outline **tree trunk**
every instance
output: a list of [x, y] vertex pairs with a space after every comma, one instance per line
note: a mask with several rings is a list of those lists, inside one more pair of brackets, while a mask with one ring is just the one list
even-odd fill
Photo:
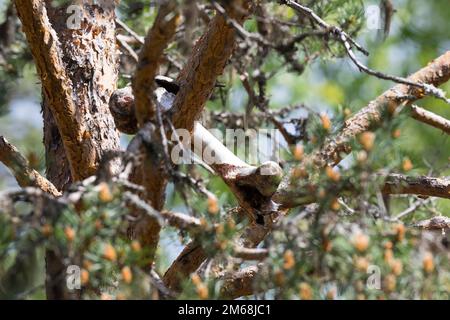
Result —
[[[119, 136], [109, 111], [108, 102], [112, 93], [116, 88], [118, 76], [118, 64], [116, 52], [114, 4], [100, 6], [87, 4], [92, 1], [80, 1], [85, 3], [78, 6], [79, 11], [67, 11], [66, 7], [52, 8], [48, 1], [47, 8], [49, 19], [57, 34], [61, 47], [62, 60], [71, 83], [78, 120], [84, 122], [86, 131], [82, 134], [90, 137], [94, 152], [90, 154], [94, 158], [93, 163], [97, 164], [106, 150], [119, 150]], [[44, 143], [46, 151], [46, 171], [48, 179], [53, 182], [58, 189], [63, 190], [69, 185], [72, 180], [69, 163], [59, 130], [44, 91], [43, 98], [44, 136]], [[48, 250], [46, 254], [47, 275], [46, 280], [46, 290], [48, 299], [63, 299], [76, 298], [80, 295], [68, 292], [65, 282], [66, 266], [53, 251]], [[71, 17], [76, 19], [79, 13], [81, 18], [80, 29], [70, 29], [67, 24]]]

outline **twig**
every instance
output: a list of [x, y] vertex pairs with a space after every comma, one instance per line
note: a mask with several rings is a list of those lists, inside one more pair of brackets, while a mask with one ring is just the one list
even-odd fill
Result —
[[356, 66], [362, 71], [370, 75], [386, 80], [394, 81], [394, 82], [419, 88], [423, 90], [424, 94], [431, 95], [450, 104], [450, 99], [446, 98], [444, 91], [435, 87], [434, 85], [430, 84], [413, 81], [410, 79], [394, 76], [370, 69], [358, 60], [352, 49], [352, 46], [366, 55], [368, 55], [368, 52], [345, 32], [338, 27], [330, 25], [318, 16], [313, 10], [294, 1], [288, 0], [284, 0], [285, 4], [299, 12], [307, 16], [319, 24], [323, 28], [327, 29], [331, 34], [343, 44], [349, 57]]
[[141, 44], [144, 44], [144, 37], [143, 37], [139, 35], [134, 31], [124, 22], [118, 18], [115, 19], [117, 25], [118, 25], [122, 28], [133, 37]]
[[131, 46], [125, 41], [121, 35], [117, 35], [116, 39], [120, 45], [121, 46], [125, 49], [129, 56], [131, 56], [135, 62], [138, 62], [138, 56]]
[[389, 220], [396, 221], [397, 221], [410, 214], [411, 213], [415, 212], [418, 208], [427, 204], [432, 201], [432, 198], [429, 198], [425, 199], [419, 199], [413, 203], [410, 207], [400, 213], [391, 219]]
[[311, 9], [298, 3], [294, 1], [287, 0], [282, 1], [288, 6], [297, 11], [307, 16], [313, 20], [317, 23], [323, 28], [329, 30], [330, 33], [336, 35], [344, 35], [348, 42], [349, 42], [365, 55], [369, 55], [368, 51], [365, 49], [353, 39], [345, 32], [336, 26], [332, 26], [327, 23], [321, 18]]

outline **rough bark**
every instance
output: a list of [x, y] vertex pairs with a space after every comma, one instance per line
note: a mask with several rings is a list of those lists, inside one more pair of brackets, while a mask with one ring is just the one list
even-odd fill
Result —
[[[175, 128], [184, 128], [192, 131], [194, 127], [194, 121], [197, 120], [212, 92], [217, 78], [223, 71], [227, 62], [231, 55], [235, 45], [236, 29], [228, 23], [226, 17], [218, 13], [211, 21], [206, 32], [198, 41], [193, 49], [193, 53], [178, 77], [177, 81], [180, 85], [180, 89], [174, 102], [174, 110], [173, 121]], [[225, 8], [228, 16], [237, 22], [242, 23], [249, 13], [252, 1], [238, 1], [229, 1]]]
[[[90, 1], [77, 1], [82, 17], [79, 28], [69, 28], [68, 21], [73, 12], [68, 13], [66, 7], [52, 8], [51, 1], [33, 0], [16, 0], [15, 4], [41, 79], [43, 92], [44, 142], [46, 149], [47, 176], [58, 189], [63, 189], [72, 181], [82, 180], [95, 173], [102, 156], [106, 151], [119, 149], [119, 136], [108, 108], [109, 97], [115, 89], [118, 75], [118, 68], [116, 50], [114, 1], [103, 6], [95, 5]], [[52, 252], [48, 250], [46, 259], [47, 267], [47, 295], [49, 299], [61, 299], [74, 298], [65, 287], [65, 281], [61, 277], [61, 272], [65, 272], [64, 263]]]
[[69, 29], [67, 23], [70, 14], [66, 13], [66, 8], [52, 8], [50, 4], [46, 6], [43, 0], [16, 0], [16, 7], [41, 79], [46, 104], [52, 113], [61, 136], [73, 180], [80, 180], [94, 174], [104, 151], [118, 148], [118, 133], [115, 129], [107, 104], [110, 96], [115, 89], [117, 78], [116, 49], [114, 15], [114, 5], [101, 7], [86, 3], [80, 4], [82, 16], [80, 29]]
[[[136, 98], [133, 107], [137, 126], [142, 128], [151, 121], [155, 122], [155, 116], [156, 112], [153, 94], [155, 85], [154, 80], [163, 56], [164, 51], [169, 44], [175, 34], [176, 28], [180, 21], [180, 16], [176, 9], [176, 4], [173, 0], [160, 6], [157, 16], [145, 39], [144, 44], [139, 54], [139, 58], [132, 84], [133, 93]], [[140, 155], [142, 161], [135, 168], [131, 178], [132, 182], [141, 185], [145, 188], [145, 192], [142, 196], [152, 206], [157, 210], [162, 210], [164, 203], [164, 193], [167, 183], [167, 179], [165, 175], [161, 150], [157, 146], [161, 145], [161, 136], [157, 127], [149, 125], [151, 139], [150, 143], [140, 145], [133, 152]], [[145, 247], [149, 254], [148, 260], [152, 263], [159, 239], [159, 234], [161, 227], [158, 222], [153, 219], [146, 217], [132, 228], [132, 233]]]
[[225, 275], [224, 279], [224, 283], [221, 289], [221, 294], [222, 298], [229, 299], [235, 299], [242, 296], [246, 296], [250, 295], [255, 294], [255, 282], [260, 272], [260, 268], [257, 266], [249, 266], [238, 271], [230, 273]]

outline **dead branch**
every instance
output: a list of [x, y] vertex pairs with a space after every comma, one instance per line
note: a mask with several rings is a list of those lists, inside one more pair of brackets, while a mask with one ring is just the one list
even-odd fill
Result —
[[164, 284], [162, 280], [153, 268], [150, 272], [150, 280], [153, 285], [158, 289], [158, 292], [162, 299], [173, 299], [176, 297], [174, 293], [169, 290]]
[[134, 31], [124, 22], [118, 18], [116, 18], [115, 21], [117, 25], [123, 29], [128, 33], [139, 43], [143, 45], [145, 42], [145, 38], [139, 35]]
[[443, 216], [436, 216], [429, 219], [420, 221], [411, 225], [414, 227], [420, 228], [428, 230], [440, 230], [445, 231], [446, 229], [450, 229], [450, 218]]
[[434, 113], [424, 109], [415, 105], [411, 105], [411, 116], [415, 119], [423, 123], [425, 123], [438, 129], [439, 129], [448, 134], [450, 134], [450, 121]]
[[47, 193], [48, 193], [56, 197], [60, 196], [61, 194], [52, 183], [42, 176], [35, 170], [29, 167], [28, 160], [19, 152], [17, 148], [12, 145], [2, 136], [0, 136], [0, 161], [4, 163], [10, 170], [21, 187], [36, 187]]
[[137, 63], [139, 59], [138, 55], [136, 53], [133, 49], [124, 38], [124, 36], [118, 34], [116, 38], [118, 43], [135, 62]]
[[[219, 176], [224, 180], [238, 199], [240, 204], [247, 212], [252, 220], [257, 219], [258, 215], [270, 213], [277, 210], [276, 205], [271, 201], [271, 197], [276, 190], [281, 180], [283, 172], [277, 163], [269, 161], [264, 163], [259, 166], [252, 166], [241, 160], [223, 145], [220, 141], [198, 122], [195, 122], [192, 135], [193, 145], [183, 145], [184, 150], [191, 150], [192, 146], [195, 154], [206, 161]], [[133, 112], [135, 108], [134, 103], [135, 99], [129, 87], [126, 87], [115, 91], [110, 100], [110, 109], [119, 130], [129, 133], [135, 133], [137, 129], [135, 117], [133, 117]], [[170, 109], [170, 105], [168, 106], [163, 105], [164, 100], [156, 100], [165, 109]], [[149, 140], [156, 141], [158, 137], [149, 138]], [[165, 95], [174, 95], [166, 91]], [[149, 130], [145, 129], [148, 137]], [[150, 178], [149, 183], [155, 182]], [[207, 157], [214, 154], [213, 158]], [[162, 87], [157, 90], [164, 90]]]
[[271, 197], [276, 190], [282, 178], [283, 171], [277, 163], [270, 161], [264, 163], [257, 167], [249, 165], [240, 159], [228, 149], [213, 135], [200, 124], [196, 121], [193, 131], [193, 139], [202, 143], [194, 143], [194, 152], [199, 156], [203, 158], [206, 154], [214, 154], [214, 159], [204, 159], [227, 184], [249, 216], [251, 221], [256, 221], [260, 219], [259, 223], [264, 225], [264, 219], [262, 216], [269, 215], [277, 210], [276, 204], [272, 202]]
[[429, 203], [431, 202], [432, 198], [429, 198], [425, 199], [419, 199], [417, 200], [408, 208], [396, 215], [396, 216], [387, 220], [391, 221], [398, 221], [404, 217], [414, 212], [422, 206], [424, 206]]

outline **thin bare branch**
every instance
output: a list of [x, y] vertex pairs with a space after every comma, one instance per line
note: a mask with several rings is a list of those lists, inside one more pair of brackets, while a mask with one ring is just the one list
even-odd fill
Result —
[[393, 81], [398, 83], [415, 87], [422, 89], [424, 94], [431, 95], [450, 104], [450, 99], [446, 99], [445, 92], [428, 83], [424, 83], [410, 79], [389, 75], [369, 68], [359, 61], [352, 49], [353, 46], [366, 55], [368, 55], [367, 51], [346, 33], [338, 27], [330, 25], [318, 16], [313, 10], [294, 1], [289, 0], [285, 0], [284, 3], [295, 10], [307, 16], [317, 23], [323, 28], [328, 29], [331, 35], [332, 35], [343, 44], [349, 57], [359, 70], [381, 79]]
[[144, 37], [143, 37], [139, 35], [133, 30], [124, 22], [118, 18], [116, 18], [115, 21], [118, 26], [122, 28], [128, 33], [137, 41], [141, 44], [143, 45], [145, 42]]
[[450, 121], [445, 118], [438, 115], [415, 105], [411, 105], [411, 116], [415, 119], [419, 121], [427, 124], [441, 130], [446, 133], [450, 135]]
[[132, 57], [135, 62], [138, 62], [139, 59], [137, 54], [124, 38], [122, 35], [117, 35], [116, 39], [119, 44], [126, 52], [130, 57]]
[[388, 220], [394, 221], [398, 221], [401, 219], [414, 212], [422, 206], [423, 206], [431, 202], [432, 198], [429, 198], [425, 199], [419, 199], [413, 203], [410, 207], [406, 209], [394, 217]]
[[56, 197], [61, 195], [61, 192], [49, 181], [35, 170], [29, 167], [28, 160], [19, 152], [17, 148], [12, 145], [2, 136], [0, 136], [0, 161], [4, 163], [9, 168], [21, 187], [36, 187], [47, 193], [48, 193]]

